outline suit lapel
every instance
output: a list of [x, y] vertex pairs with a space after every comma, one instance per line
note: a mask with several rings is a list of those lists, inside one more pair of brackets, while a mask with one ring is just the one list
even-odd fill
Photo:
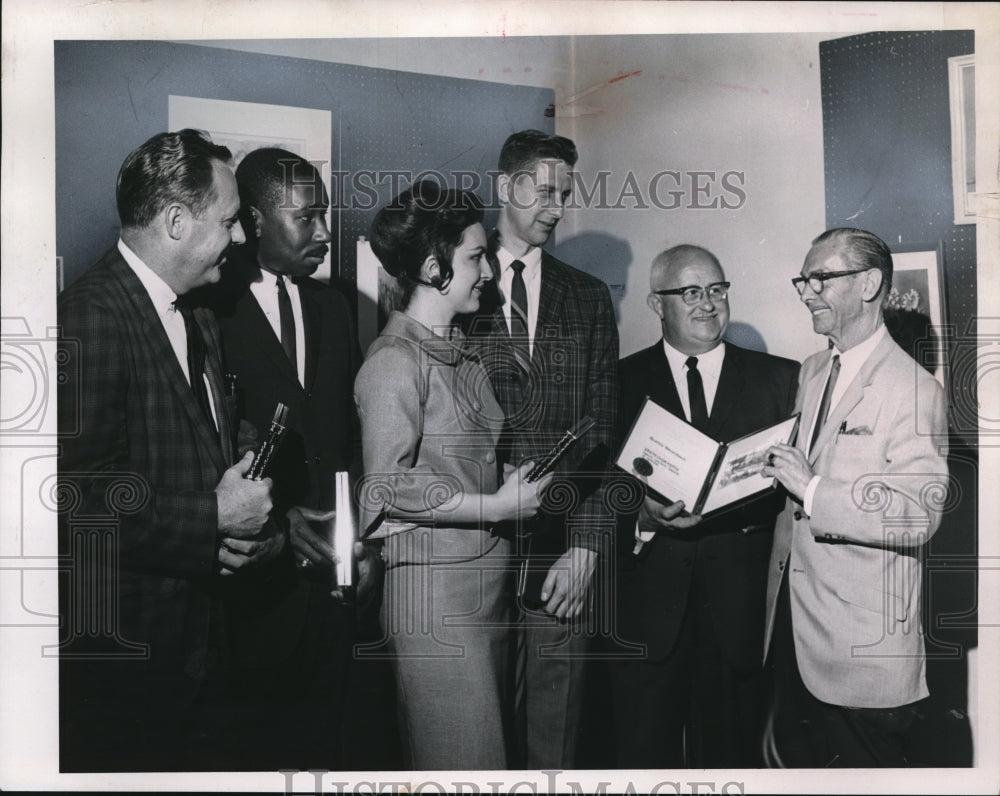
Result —
[[300, 284], [298, 288], [303, 318], [303, 336], [305, 347], [305, 362], [304, 387], [306, 391], [310, 390], [316, 376], [318, 352], [323, 333], [324, 321], [323, 314], [317, 306], [313, 292], [306, 286]]
[[216, 331], [210, 324], [208, 319], [212, 317], [211, 310], [201, 309], [194, 313], [203, 337], [206, 342], [205, 373], [212, 395], [218, 426], [218, 434], [222, 447], [223, 457], [227, 466], [234, 461], [233, 441], [234, 437], [228, 411], [228, 403], [225, 395], [224, 376], [220, 353], [221, 344]]
[[657, 342], [651, 349], [651, 355], [652, 367], [648, 370], [649, 386], [647, 393], [651, 399], [678, 417], [684, 419], [685, 415], [674, 378], [664, 351], [662, 342]]
[[[258, 301], [248, 286], [246, 294], [242, 299], [246, 312], [245, 318], [247, 324], [254, 332], [250, 339], [261, 340], [261, 348], [260, 355], [267, 358], [271, 367], [285, 379], [293, 381], [298, 385], [298, 379], [294, 368]], [[303, 313], [305, 316], [305, 308], [303, 303]], [[307, 363], [308, 361], [308, 345], [307, 347]], [[300, 291], [300, 298], [304, 291]], [[267, 366], [268, 362], [261, 365]]]
[[802, 397], [802, 402], [798, 410], [802, 413], [796, 443], [797, 447], [806, 452], [812, 432], [812, 422], [821, 399], [828, 370], [829, 355], [828, 353], [822, 364], [818, 364], [816, 370], [809, 376], [803, 378], [799, 393]]
[[894, 344], [887, 332], [884, 337], [863, 365], [837, 404], [831, 408], [828, 419], [820, 433], [814, 448], [810, 453], [810, 462], [814, 463], [825, 447], [835, 441], [841, 425], [864, 397], [864, 393], [872, 384], [875, 374], [892, 350]]
[[[140, 318], [145, 340], [154, 369], [156, 368], [187, 414], [197, 435], [222, 470], [229, 465], [224, 461], [220, 434], [203, 415], [188, 381], [183, 372], [150, 297], [142, 283], [116, 250], [117, 257], [112, 264], [114, 274], [122, 284], [138, 318]], [[204, 333], [204, 322], [198, 320], [207, 348], [214, 357], [215, 376], [209, 376], [217, 415], [225, 415], [225, 404], [221, 386], [222, 382], [221, 369], [212, 337]], [[208, 366], [209, 354], [206, 354], [206, 369]]]
[[536, 343], [533, 347], [532, 360], [536, 358], [543, 347], [536, 344], [539, 339], [547, 339], [547, 330], [552, 329], [557, 336], [561, 327], [562, 309], [566, 292], [565, 281], [558, 278], [557, 270], [559, 265], [552, 260], [547, 253], [543, 252], [541, 264], [541, 279], [539, 305], [534, 339]]

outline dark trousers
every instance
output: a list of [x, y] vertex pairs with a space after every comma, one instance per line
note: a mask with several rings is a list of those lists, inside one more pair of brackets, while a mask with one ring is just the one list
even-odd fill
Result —
[[514, 752], [514, 767], [536, 770], [577, 768], [575, 755], [579, 735], [584, 694], [584, 669], [591, 639], [585, 632], [585, 623], [582, 618], [572, 622], [558, 622], [552, 617], [543, 613], [522, 612], [516, 630], [514, 671], [515, 675], [515, 725], [518, 729], [512, 748]]
[[787, 574], [779, 591], [772, 649], [775, 683], [775, 699], [773, 707], [773, 759], [769, 761], [773, 766], [792, 768], [842, 767], [847, 768], [902, 767], [911, 765], [908, 755], [911, 732], [917, 717], [916, 703], [892, 708], [852, 708], [825, 703], [813, 696], [802, 682], [795, 654]]
[[66, 659], [60, 662], [60, 771], [67, 772], [203, 771], [220, 769], [220, 745], [233, 728], [228, 720], [223, 681], [212, 674], [199, 683], [190, 682], [180, 688], [183, 677], [174, 672], [158, 670], [149, 661], [81, 660]]
[[[234, 662], [228, 675], [227, 712], [234, 726], [222, 762], [223, 770], [338, 769], [343, 768], [343, 746], [344, 698], [354, 635], [353, 606], [332, 600], [327, 582], [321, 581], [298, 586], [309, 591], [299, 635], [289, 634], [293, 645], [266, 660], [257, 660], [244, 649], [234, 655]], [[242, 625], [239, 620], [240, 603], [231, 605], [230, 623], [236, 640], [255, 631], [253, 619]]]
[[664, 661], [624, 660], [612, 662], [612, 684], [615, 708], [617, 764], [618, 768], [750, 768], [763, 766], [762, 739], [767, 700], [767, 680], [761, 667], [733, 667], [721, 652], [712, 624], [710, 587], [696, 570], [685, 617], [674, 648]]

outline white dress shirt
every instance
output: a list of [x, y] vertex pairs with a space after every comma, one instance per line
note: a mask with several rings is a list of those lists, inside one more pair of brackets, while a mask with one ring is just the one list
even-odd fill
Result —
[[[845, 351], [838, 351], [840, 359], [840, 370], [831, 397], [830, 410], [831, 414], [862, 367], [888, 332], [883, 323], [877, 330], [864, 341]], [[820, 479], [819, 475], [814, 475], [810, 481], [803, 496], [803, 508], [806, 514], [811, 516], [812, 501]], [[811, 440], [814, 427], [820, 407], [817, 405], [816, 413], [813, 417], [809, 427]], [[831, 355], [823, 384], [828, 380], [833, 358]]]
[[[117, 245], [123, 258], [139, 279], [151, 300], [186, 380], [190, 386], [191, 379], [188, 367], [186, 326], [183, 317], [174, 304], [178, 297], [165, 281], [142, 261], [137, 254], [128, 247], [120, 238]], [[203, 374], [213, 420], [218, 428], [218, 420], [212, 391], [207, 375]]]
[[[250, 286], [251, 291], [266, 317], [279, 342], [281, 338], [280, 317], [278, 301], [277, 276], [261, 268], [261, 280], [252, 282]], [[284, 281], [290, 299], [295, 327], [296, 347], [296, 371], [299, 382], [304, 385], [305, 351], [304, 326], [300, 294], [298, 288], [286, 275]]]
[[[717, 390], [725, 353], [725, 343], [721, 343], [705, 354], [697, 355], [698, 363], [697, 369], [702, 378], [706, 409], [710, 417]], [[684, 354], [673, 347], [664, 338], [663, 347], [686, 418], [690, 422], [690, 401], [687, 386], [687, 369], [686, 361], [690, 355]], [[642, 545], [652, 540], [656, 532], [644, 532], [640, 530], [637, 522], [635, 532], [636, 546], [633, 552], [638, 553]]]
[[[706, 409], [710, 417], [718, 385], [725, 353], [725, 344], [721, 342], [710, 351], [697, 356], [698, 362], [697, 369], [702, 379]], [[690, 355], [684, 354], [672, 346], [664, 338], [663, 347], [687, 421], [691, 421], [690, 402], [687, 385], [687, 367], [686, 362]]]
[[540, 299], [542, 250], [538, 247], [531, 248], [524, 256], [515, 257], [502, 246], [498, 246], [496, 254], [500, 269], [499, 288], [504, 298], [503, 310], [509, 333], [511, 328], [511, 318], [510, 299], [514, 272], [510, 265], [516, 259], [525, 264], [522, 274], [525, 284], [528, 302], [527, 318], [529, 342], [529, 354], [533, 353], [533, 343], [535, 337]]

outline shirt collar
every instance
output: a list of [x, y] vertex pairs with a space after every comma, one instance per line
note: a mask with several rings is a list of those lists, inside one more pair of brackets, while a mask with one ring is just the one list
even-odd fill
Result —
[[[704, 373], [715, 372], [720, 372], [725, 354], [725, 343], [721, 341], [716, 347], [707, 352], [697, 355], [699, 371]], [[672, 372], [681, 372], [686, 365], [686, 360], [691, 356], [680, 351], [663, 339], [663, 348]]]
[[[276, 289], [278, 275], [263, 268], [258, 268], [261, 283], [269, 289]], [[297, 287], [297, 285], [293, 278], [286, 274], [283, 274], [283, 280], [287, 288], [290, 289]]]
[[119, 239], [117, 244], [120, 254], [142, 283], [154, 305], [160, 311], [173, 308], [178, 296], [163, 279], [144, 263], [135, 252], [128, 247], [123, 240]]
[[393, 310], [381, 334], [395, 336], [416, 343], [428, 356], [445, 364], [456, 365], [466, 354], [465, 348], [467, 342], [464, 334], [456, 327], [450, 327], [451, 338], [449, 340], [402, 312]]
[[839, 354], [842, 368], [849, 365], [855, 365], [859, 366], [868, 359], [874, 350], [888, 332], [883, 322], [868, 338], [845, 351], [840, 351], [835, 347], [834, 352]]
[[540, 271], [542, 253], [541, 247], [533, 247], [524, 255], [520, 257], [515, 257], [498, 242], [496, 254], [501, 273], [505, 272], [514, 260], [520, 260], [525, 266], [523, 274], [526, 279], [535, 279]]

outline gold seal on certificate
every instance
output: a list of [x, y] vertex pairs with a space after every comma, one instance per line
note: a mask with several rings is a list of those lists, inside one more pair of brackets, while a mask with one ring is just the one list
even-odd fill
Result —
[[798, 425], [798, 414], [729, 443], [721, 443], [704, 434], [653, 401], [647, 398], [626, 439], [615, 462], [616, 466], [640, 478], [654, 494], [670, 502], [683, 501], [688, 513], [706, 515], [732, 508], [773, 488], [774, 479], [761, 476], [768, 450], [772, 445], [792, 442]]

